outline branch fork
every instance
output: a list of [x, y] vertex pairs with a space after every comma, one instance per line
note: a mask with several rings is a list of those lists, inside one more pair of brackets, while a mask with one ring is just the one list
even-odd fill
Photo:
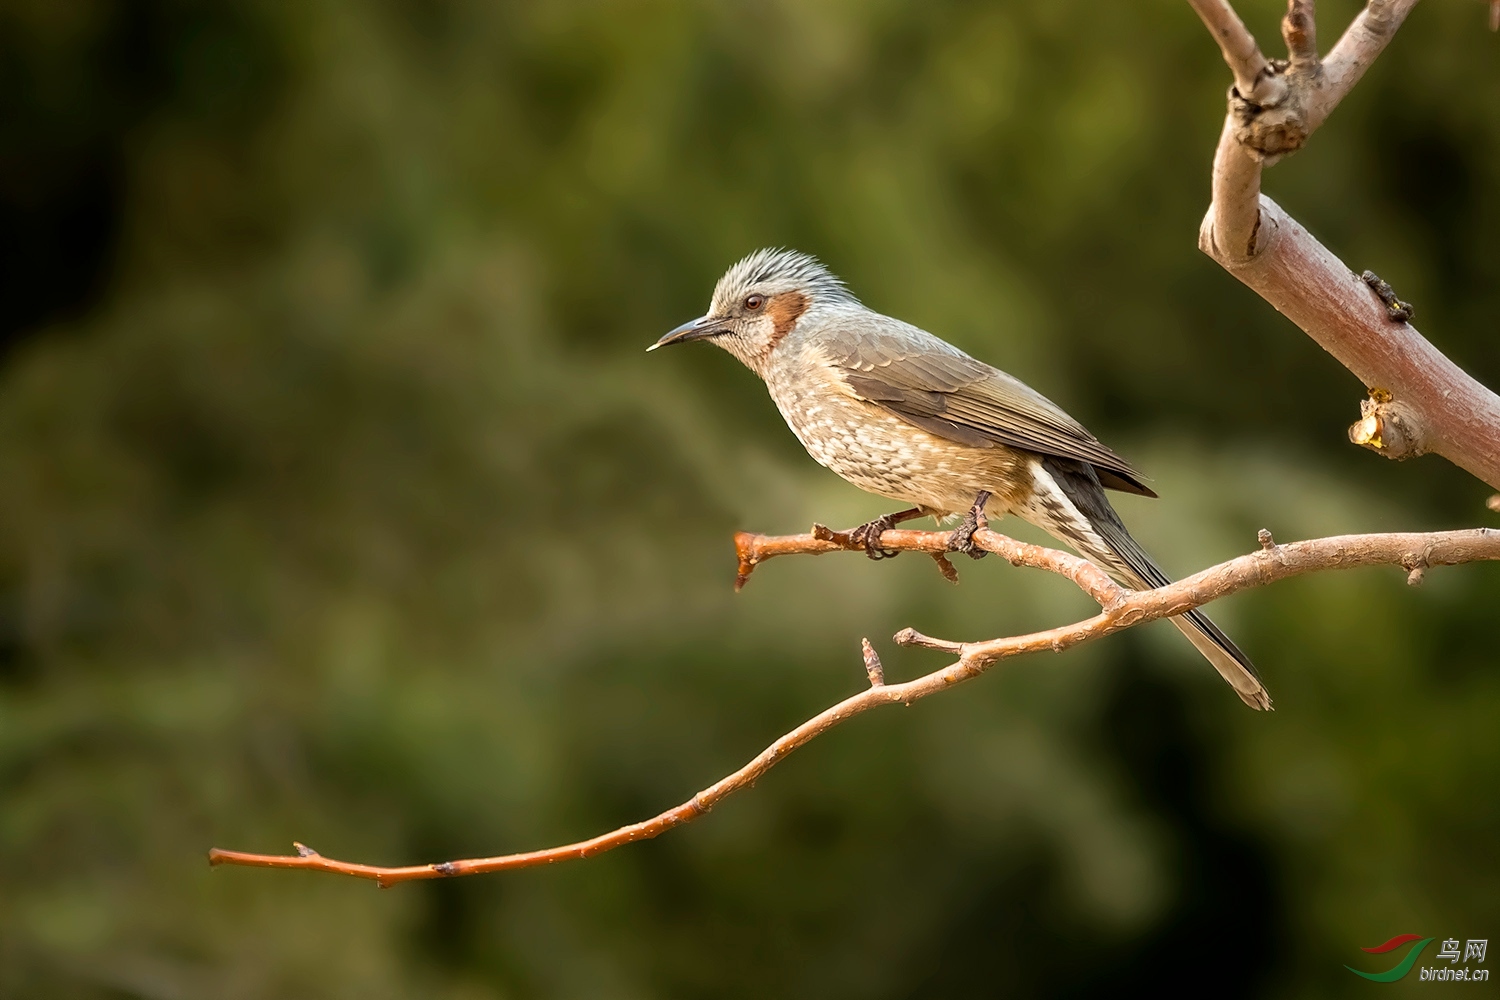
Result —
[[1261, 191], [1262, 170], [1299, 149], [1325, 121], [1382, 52], [1417, 0], [1369, 0], [1325, 58], [1317, 54], [1314, 0], [1290, 0], [1281, 26], [1288, 58], [1269, 61], [1226, 0], [1189, 0], [1217, 41], [1235, 79], [1213, 165], [1211, 205], [1200, 230], [1199, 248], [1295, 323], [1373, 391], [1350, 435], [1352, 441], [1395, 460], [1431, 452], [1441, 455], [1496, 489], [1500, 489], [1500, 397], [1462, 370], [1410, 325], [1411, 310], [1373, 273], [1356, 274]]

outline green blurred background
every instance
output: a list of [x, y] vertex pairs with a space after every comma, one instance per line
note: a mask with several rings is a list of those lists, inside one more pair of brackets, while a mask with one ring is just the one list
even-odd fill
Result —
[[[731, 532], [856, 523], [887, 508], [813, 464], [785, 428], [757, 380], [708, 347], [644, 355], [659, 333], [701, 312], [719, 273], [751, 248], [783, 244], [820, 255], [870, 306], [923, 325], [1044, 390], [1150, 475], [1162, 500], [1120, 499], [1121, 512], [1169, 569], [1182, 574], [1250, 549], [1261, 526], [1283, 540], [1329, 533], [1494, 524], [1483, 485], [1434, 457], [1397, 466], [1344, 442], [1363, 388], [1314, 344], [1194, 249], [1229, 73], [1184, 2], [640, 2], [5, 0], [0, 6], [0, 996], [29, 998], [1090, 996], [1193, 977], [1215, 996], [1332, 996], [1371, 988], [1342, 967], [1385, 968], [1357, 950], [1397, 934], [1500, 939], [1500, 685], [1494, 641], [1500, 566], [1439, 569], [1417, 590], [1395, 568], [1306, 577], [1219, 603], [1214, 614], [1259, 663], [1280, 710], [1251, 714], [1166, 624], [1006, 666], [955, 693], [846, 724], [692, 827], [582, 863], [395, 889], [315, 874], [206, 867], [208, 846], [283, 853], [298, 838], [335, 857], [396, 864], [529, 849], [588, 836], [682, 801], [815, 711], [863, 686], [858, 639], [870, 635], [898, 678], [941, 665], [937, 654], [891, 647], [901, 626], [961, 639], [1028, 631], [1083, 617], [1090, 605], [1064, 581], [986, 560], [951, 588], [926, 560], [781, 559], [734, 596]], [[1500, 46], [1479, 0], [1425, 3], [1309, 149], [1268, 174], [1268, 191], [1350, 263], [1390, 279], [1430, 337], [1483, 382], [1500, 385]], [[1277, 3], [1245, 0], [1251, 30], [1275, 42]], [[1321, 4], [1325, 48], [1357, 7]]]

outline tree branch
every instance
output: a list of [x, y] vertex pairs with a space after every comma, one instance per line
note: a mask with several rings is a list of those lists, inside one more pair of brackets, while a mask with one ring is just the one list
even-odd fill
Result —
[[1415, 5], [1416, 0], [1370, 0], [1323, 61], [1317, 57], [1314, 0], [1290, 0], [1282, 27], [1290, 58], [1286, 63], [1268, 63], [1270, 75], [1284, 85], [1279, 95], [1262, 82], [1255, 85], [1272, 99], [1247, 98], [1242, 73], [1258, 64], [1240, 55], [1255, 44], [1225, 0], [1188, 0], [1210, 28], [1237, 76], [1213, 165], [1211, 206], [1200, 230], [1199, 248], [1288, 317], [1362, 381], [1372, 397], [1362, 405], [1362, 419], [1350, 429], [1351, 440], [1396, 460], [1436, 452], [1493, 487], [1500, 488], [1500, 397], [1455, 365], [1408, 323], [1412, 311], [1380, 298], [1380, 286], [1394, 300], [1388, 285], [1359, 277], [1261, 192], [1261, 169], [1300, 148], [1358, 82]]
[[[775, 741], [746, 765], [664, 813], [584, 841], [527, 853], [400, 867], [386, 867], [335, 860], [297, 843], [295, 855], [268, 855], [212, 849], [209, 864], [318, 870], [374, 880], [384, 888], [401, 882], [503, 871], [589, 857], [639, 840], [650, 839], [702, 816], [725, 798], [755, 782], [784, 757], [835, 726], [881, 705], [910, 704], [980, 675], [999, 661], [1027, 653], [1061, 650], [1157, 619], [1174, 616], [1230, 594], [1310, 572], [1386, 564], [1404, 567], [1415, 585], [1428, 567], [1500, 559], [1500, 530], [1482, 528], [1444, 532], [1348, 535], [1276, 545], [1267, 531], [1260, 532], [1261, 549], [1205, 570], [1170, 585], [1149, 591], [1126, 591], [1090, 562], [1069, 553], [1018, 541], [984, 528], [974, 534], [975, 545], [1016, 565], [1046, 570], [1071, 580], [1101, 606], [1101, 613], [1077, 623], [1020, 636], [970, 642], [935, 639], [905, 628], [893, 638], [897, 644], [937, 649], [957, 657], [952, 663], [907, 682], [887, 684], [879, 657], [866, 639], [861, 646], [870, 687], [822, 711]], [[742, 585], [758, 564], [781, 555], [838, 552], [840, 546], [815, 533], [780, 537], [741, 533], [735, 539], [740, 562], [738, 585]], [[950, 532], [887, 530], [879, 540], [879, 548], [942, 555], [952, 537]]]
[[[1212, 33], [1236, 79], [1213, 168], [1213, 201], [1200, 233], [1200, 248], [1295, 322], [1371, 388], [1350, 438], [1394, 458], [1436, 451], [1500, 490], [1500, 399], [1448, 360], [1408, 324], [1411, 311], [1374, 275], [1356, 276], [1260, 191], [1262, 168], [1302, 146], [1368, 69], [1417, 0], [1370, 0], [1324, 61], [1317, 54], [1314, 0], [1289, 0], [1282, 31], [1290, 59], [1268, 61], [1227, 0], [1188, 0]], [[970, 642], [936, 639], [905, 628], [893, 638], [898, 644], [942, 650], [957, 659], [909, 682], [887, 684], [879, 656], [867, 639], [861, 645], [869, 688], [830, 707], [776, 740], [746, 765], [658, 816], [576, 843], [525, 853], [402, 867], [385, 867], [334, 860], [298, 843], [290, 857], [211, 849], [209, 864], [309, 869], [371, 879], [382, 885], [530, 867], [586, 857], [655, 836], [696, 819], [728, 796], [753, 783], [786, 755], [846, 720], [882, 705], [911, 703], [973, 678], [1003, 659], [1033, 652], [1058, 651], [1150, 621], [1178, 615], [1232, 593], [1315, 571], [1399, 564], [1415, 586], [1431, 566], [1500, 559], [1500, 530], [1482, 528], [1458, 531], [1340, 536], [1278, 545], [1262, 530], [1260, 549], [1152, 591], [1128, 591], [1084, 558], [980, 529], [973, 544], [1014, 564], [1064, 575], [1100, 605], [1100, 613], [1077, 623], [1025, 635]], [[781, 555], [827, 553], [845, 548], [818, 525], [811, 534], [790, 536], [736, 535], [739, 590], [758, 564]], [[881, 549], [928, 553], [951, 581], [957, 576], [946, 557], [951, 533], [889, 530], [878, 540]]]
[[1227, 0], [1188, 0], [1219, 45], [1224, 59], [1234, 76], [1238, 93], [1258, 103], [1275, 105], [1284, 94], [1284, 83], [1276, 78], [1269, 63], [1259, 49], [1253, 37]]

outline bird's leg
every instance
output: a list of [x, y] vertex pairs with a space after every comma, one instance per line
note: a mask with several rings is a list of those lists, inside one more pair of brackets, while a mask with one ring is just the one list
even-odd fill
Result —
[[992, 494], [986, 490], [980, 490], [976, 496], [975, 502], [958, 526], [952, 532], [947, 546], [950, 551], [962, 552], [974, 559], [979, 559], [988, 553], [974, 545], [973, 537], [978, 530], [987, 527], [987, 519], [984, 509]]
[[834, 542], [847, 549], [863, 548], [869, 558], [875, 560], [895, 557], [900, 552], [879, 548], [881, 534], [902, 522], [926, 515], [928, 511], [920, 507], [913, 508], [885, 515], [846, 531], [834, 531], [821, 524], [813, 525], [813, 534], [820, 539]]

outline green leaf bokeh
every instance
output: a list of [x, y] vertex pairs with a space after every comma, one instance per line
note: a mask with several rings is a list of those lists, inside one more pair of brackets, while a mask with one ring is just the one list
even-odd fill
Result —
[[[644, 355], [659, 333], [700, 312], [720, 271], [751, 248], [785, 244], [820, 255], [873, 307], [927, 327], [1047, 392], [1150, 475], [1163, 499], [1119, 501], [1142, 541], [1179, 574], [1250, 549], [1261, 526], [1286, 539], [1341, 532], [1493, 524], [1484, 487], [1434, 457], [1397, 466], [1344, 443], [1363, 386], [1194, 248], [1229, 74], [1184, 3], [645, 2], [13, 0], [0, 7], [3, 352], [0, 358], [0, 995], [26, 998], [1092, 996], [1194, 975], [1222, 996], [1335, 996], [1366, 987], [1342, 967], [1394, 933], [1493, 938], [1500, 915], [1497, 566], [1438, 569], [1416, 590], [1395, 570], [1312, 576], [1222, 602], [1214, 614], [1259, 663], [1280, 710], [1253, 715], [1166, 625], [1005, 667], [952, 695], [848, 723], [694, 826], [584, 863], [379, 892], [366, 882], [205, 866], [209, 845], [280, 853], [298, 838], [335, 857], [395, 864], [522, 850], [581, 838], [675, 805], [862, 681], [858, 641], [870, 635], [896, 677], [936, 667], [936, 654], [890, 647], [898, 627], [962, 639], [1028, 631], [1081, 617], [1089, 606], [1067, 583], [985, 561], [951, 589], [924, 560], [778, 560], [734, 596], [731, 532], [854, 523], [885, 509], [807, 459], [752, 376], [706, 346]], [[1500, 385], [1500, 46], [1478, 1], [1424, 4], [1308, 150], [1268, 173], [1267, 190], [1356, 269], [1373, 268], [1418, 306], [1418, 327], [1481, 380]], [[1240, 5], [1258, 38], [1275, 40], [1276, 4]], [[1320, 5], [1325, 48], [1356, 6]]]

